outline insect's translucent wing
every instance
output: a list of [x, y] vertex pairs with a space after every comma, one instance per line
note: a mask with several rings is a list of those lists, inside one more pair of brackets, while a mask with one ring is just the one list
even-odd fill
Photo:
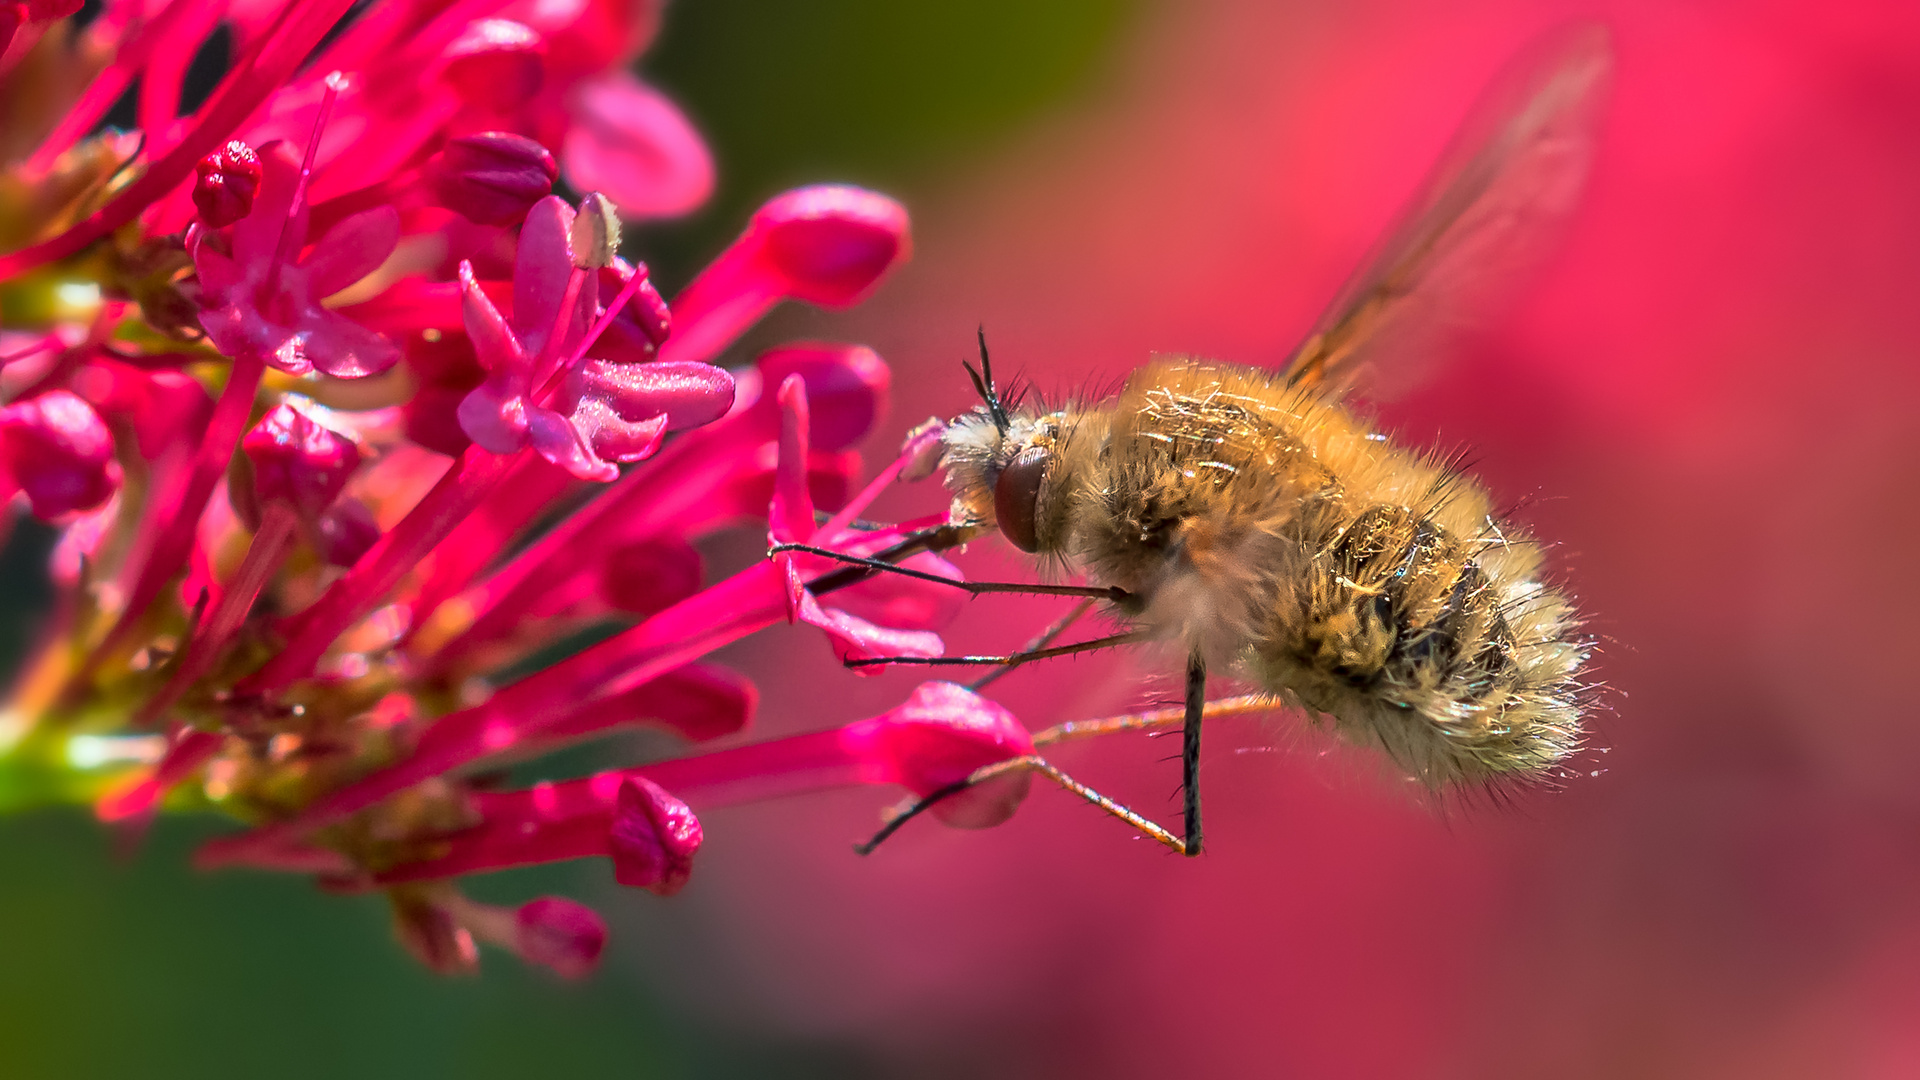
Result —
[[1481, 97], [1434, 170], [1356, 276], [1352, 278], [1284, 368], [1287, 383], [1341, 388], [1351, 384], [1357, 371], [1384, 352], [1413, 351], [1407, 337], [1471, 318], [1503, 281], [1511, 280], [1549, 241], [1576, 204], [1594, 154], [1612, 67], [1610, 35], [1603, 26], [1582, 24], [1552, 33], [1512, 61]]

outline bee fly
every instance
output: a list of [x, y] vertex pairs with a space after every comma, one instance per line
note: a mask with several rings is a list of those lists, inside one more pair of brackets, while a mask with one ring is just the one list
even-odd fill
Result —
[[[914, 551], [950, 547], [996, 528], [1016, 548], [1083, 571], [1089, 585], [960, 584], [971, 591], [1045, 593], [1103, 600], [1127, 629], [1111, 636], [1004, 656], [863, 662], [1012, 665], [1130, 642], [1167, 642], [1187, 653], [1183, 733], [1184, 828], [1178, 836], [1074, 781], [1036, 757], [1006, 764], [1039, 771], [1185, 855], [1198, 855], [1202, 843], [1198, 775], [1201, 718], [1230, 709], [1205, 697], [1208, 671], [1230, 672], [1259, 688], [1259, 704], [1303, 708], [1351, 742], [1375, 748], [1429, 788], [1543, 778], [1580, 746], [1583, 687], [1575, 679], [1589, 652], [1568, 597], [1542, 579], [1542, 552], [1521, 528], [1495, 514], [1486, 490], [1435, 455], [1394, 447], [1339, 402], [1381, 339], [1433, 321], [1429, 301], [1495, 271], [1538, 226], [1569, 211], [1590, 163], [1611, 57], [1605, 30], [1582, 26], [1548, 38], [1491, 89], [1403, 220], [1280, 371], [1188, 358], [1158, 358], [1133, 373], [1111, 399], [1047, 409], [1004, 402], [994, 384], [982, 334], [980, 372], [968, 368], [982, 402], [945, 426], [940, 464], [953, 499], [948, 525], [867, 561], [804, 548], [857, 564], [820, 580], [816, 589], [847, 585]], [[879, 839], [960, 784], [926, 798], [892, 821]]]

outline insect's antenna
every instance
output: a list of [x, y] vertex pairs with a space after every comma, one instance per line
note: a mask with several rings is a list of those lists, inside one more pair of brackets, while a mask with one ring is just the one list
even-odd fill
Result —
[[997, 428], [1003, 434], [1009, 429], [1010, 423], [1007, 411], [995, 388], [983, 326], [977, 330], [981, 365], [978, 372], [969, 364], [963, 364]]

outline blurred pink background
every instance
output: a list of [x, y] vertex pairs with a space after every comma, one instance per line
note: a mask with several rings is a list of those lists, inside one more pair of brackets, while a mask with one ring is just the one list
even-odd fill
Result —
[[[1920, 7], [1907, 3], [1271, 3], [1198, 0], [1149, 10], [1096, 96], [1037, 125], [917, 208], [917, 260], [870, 305], [847, 318], [788, 313], [782, 328], [869, 341], [896, 366], [896, 408], [874, 461], [915, 421], [971, 403], [960, 365], [983, 322], [1000, 366], [1053, 390], [1112, 380], [1157, 350], [1272, 364], [1286, 354], [1426, 170], [1485, 80], [1538, 32], [1574, 17], [1599, 17], [1616, 31], [1617, 91], [1596, 176], [1566, 242], [1509, 311], [1462, 341], [1422, 388], [1379, 409], [1384, 426], [1412, 444], [1470, 448], [1476, 473], [1544, 538], [1602, 642], [1593, 672], [1610, 686], [1577, 780], [1515, 806], [1436, 812], [1373, 766], [1282, 719], [1213, 727], [1203, 768], [1209, 854], [1189, 864], [1057, 792], [1040, 788], [1008, 826], [972, 834], [916, 823], [867, 860], [848, 850], [876, 826], [883, 799], [871, 790], [713, 813], [701, 870], [683, 900], [628, 917], [662, 989], [705, 1022], [880, 1044], [904, 1074], [1025, 1076], [1898, 1077], [1920, 1075], [1920, 734], [1908, 673], [1920, 665], [1920, 403]], [[764, 688], [763, 735], [839, 724], [893, 705], [917, 676], [859, 679], [833, 669], [824, 644], [801, 630], [761, 636], [732, 654]], [[1030, 667], [993, 689], [1034, 728], [1167, 697], [1173, 685], [1151, 657], [1109, 656]], [[1173, 743], [1127, 737], [1059, 755], [1081, 777], [1165, 821], [1175, 816]], [[1053, 604], [978, 600], [948, 641], [967, 651], [1011, 648], [1049, 619]], [[1029, 572], [1001, 543], [983, 543], [962, 560], [976, 578]], [[890, 495], [889, 513], [928, 513], [944, 501], [932, 484]]]

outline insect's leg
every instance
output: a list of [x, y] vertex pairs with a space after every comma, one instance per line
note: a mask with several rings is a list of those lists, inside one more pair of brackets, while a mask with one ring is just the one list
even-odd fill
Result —
[[[1131, 731], [1153, 732], [1182, 726], [1186, 714], [1184, 705], [1095, 719], [1064, 722], [1034, 734], [1033, 741], [1036, 747]], [[1205, 704], [1204, 717], [1208, 719], [1275, 711], [1286, 707], [1283, 703], [1266, 694], [1250, 694], [1210, 701]]]
[[1060, 595], [1109, 599], [1118, 602], [1125, 600], [1129, 594], [1124, 590], [1114, 587], [1039, 584], [1035, 583], [978, 582], [953, 579], [900, 566], [880, 559], [857, 556], [818, 546], [784, 542], [769, 549], [769, 556], [795, 552], [829, 559], [878, 573], [885, 572], [960, 589], [975, 595], [990, 593], [1011, 593], [1037, 595]]
[[1205, 711], [1206, 668], [1203, 658], [1196, 652], [1189, 656], [1187, 672], [1182, 751], [1182, 766], [1184, 801], [1184, 843], [1180, 849], [1187, 857], [1198, 856], [1202, 843], [1199, 780], [1200, 749], [1202, 722]]
[[[1089, 611], [1094, 601], [1088, 597], [1026, 644], [1019, 652], [1028, 653], [1046, 647], [1075, 622]], [[977, 692], [1012, 671], [1017, 665], [1007, 665], [991, 672], [968, 685], [968, 689]]]
[[1078, 796], [1178, 853], [1189, 855], [1198, 854], [1197, 834], [1190, 831], [1189, 836], [1196, 843], [1190, 844], [1161, 826], [1123, 805], [1078, 782], [1056, 767], [1035, 756], [1030, 767], [1044, 775], [1066, 790]]
[[1016, 666], [1035, 660], [1091, 651], [1148, 640], [1148, 631], [1136, 630], [1067, 645], [1039, 649], [1007, 655], [982, 655], [951, 657], [880, 657], [845, 660], [845, 666], [851, 668], [899, 664], [922, 666]]
[[1036, 755], [1007, 760], [978, 770], [962, 781], [949, 785], [915, 801], [894, 815], [869, 842], [855, 846], [857, 854], [867, 855], [909, 821], [937, 803], [970, 787], [1012, 772], [1032, 770], [1040, 773], [1060, 786], [1173, 850], [1184, 854], [1189, 853], [1187, 844], [1163, 827], [1074, 779], [1052, 764]]
[[1042, 763], [1039, 758], [1030, 756], [1011, 759], [978, 769], [966, 778], [941, 788], [923, 797], [907, 801], [891, 811], [885, 824], [868, 842], [854, 845], [854, 851], [861, 856], [868, 855], [909, 821], [934, 805], [969, 788], [1008, 773], [1033, 769]]

